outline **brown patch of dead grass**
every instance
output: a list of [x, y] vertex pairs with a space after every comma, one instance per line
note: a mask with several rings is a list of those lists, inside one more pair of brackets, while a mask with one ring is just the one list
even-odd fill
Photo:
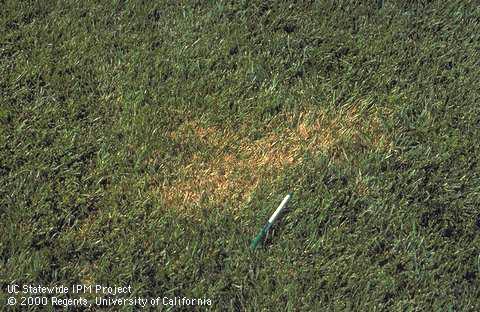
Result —
[[300, 158], [306, 151], [313, 154], [326, 153], [334, 159], [349, 158], [345, 151], [345, 146], [350, 145], [360, 152], [380, 148], [388, 148], [388, 139], [380, 130], [378, 115], [364, 116], [357, 106], [351, 106], [334, 116], [325, 112], [316, 114], [305, 112], [298, 115], [292, 114], [281, 116], [283, 123], [272, 121], [272, 130], [259, 140], [248, 139], [242, 130], [237, 131], [216, 126], [203, 127], [199, 122], [193, 121], [184, 124], [169, 135], [174, 139], [199, 140], [218, 151], [214, 157], [207, 158], [198, 153], [194, 154], [187, 165], [180, 169], [181, 175], [168, 185], [156, 187], [155, 193], [160, 193], [167, 206], [177, 209], [184, 209], [193, 204], [205, 201], [215, 204], [221, 204], [233, 200], [245, 200], [261, 182], [272, 182], [285, 168], [298, 164]]

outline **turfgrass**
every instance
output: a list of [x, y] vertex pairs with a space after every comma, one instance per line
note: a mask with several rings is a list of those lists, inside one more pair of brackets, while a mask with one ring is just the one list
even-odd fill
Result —
[[[133, 285], [133, 296], [211, 298], [214, 310], [269, 310], [273, 307], [290, 310], [479, 310], [480, 152], [480, 10], [475, 1], [371, 1], [360, 4], [326, 1], [271, 2], [259, 1], [165, 1], [160, 3], [117, 1], [4, 1], [0, 3], [0, 281], [5, 299], [8, 284], [72, 285], [76, 284]], [[294, 191], [289, 211], [272, 230], [262, 249], [250, 253], [247, 245], [285, 194]]]

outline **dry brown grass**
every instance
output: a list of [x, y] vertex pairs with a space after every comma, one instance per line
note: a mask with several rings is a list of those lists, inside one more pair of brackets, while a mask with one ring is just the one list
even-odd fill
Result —
[[388, 148], [388, 140], [381, 130], [377, 114], [363, 114], [359, 107], [353, 105], [335, 115], [326, 112], [313, 114], [309, 112], [279, 116], [282, 122], [277, 119], [271, 120], [271, 129], [262, 138], [255, 140], [249, 139], [245, 134], [245, 129], [236, 131], [218, 126], [203, 127], [199, 122], [191, 121], [182, 125], [170, 134], [172, 139], [197, 140], [216, 151], [215, 157], [205, 157], [196, 152], [183, 168], [179, 168], [181, 175], [167, 185], [157, 186], [153, 192], [161, 195], [167, 206], [177, 209], [184, 209], [196, 203], [207, 201], [211, 204], [220, 204], [235, 200], [246, 200], [259, 184], [271, 182], [286, 168], [298, 164], [305, 151], [312, 154], [325, 153], [335, 160], [351, 158], [345, 150], [348, 145], [359, 152], [380, 148]]

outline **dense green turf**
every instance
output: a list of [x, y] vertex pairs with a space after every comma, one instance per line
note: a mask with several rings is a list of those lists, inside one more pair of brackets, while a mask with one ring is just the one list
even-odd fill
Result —
[[[272, 310], [272, 306], [290, 310], [480, 310], [480, 163], [480, 9], [475, 1], [383, 1], [363, 1], [361, 5], [340, 1], [162, 1], [28, 1], [0, 0], [0, 277], [2, 308], [8, 284], [71, 285], [75, 284], [132, 285], [133, 296], [212, 298], [212, 310]], [[248, 251], [248, 244], [284, 196], [293, 190], [290, 209], [270, 233], [263, 247], [255, 252]]]

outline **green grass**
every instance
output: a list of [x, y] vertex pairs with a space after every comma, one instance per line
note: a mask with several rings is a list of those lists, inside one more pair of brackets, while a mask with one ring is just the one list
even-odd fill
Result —
[[[0, 274], [2, 308], [9, 284], [72, 285], [77, 284], [132, 285], [132, 297], [163, 297], [212, 298], [212, 310], [272, 310], [272, 306], [290, 310], [322, 310], [471, 311], [480, 310], [480, 162], [480, 10], [474, 1], [386, 1], [380, 10], [375, 0], [353, 5], [350, 1], [166, 1], [155, 3], [136, 1], [2, 1], [0, 5]], [[251, 253], [249, 243], [287, 192], [294, 191], [289, 210], [272, 229], [262, 248]]]

